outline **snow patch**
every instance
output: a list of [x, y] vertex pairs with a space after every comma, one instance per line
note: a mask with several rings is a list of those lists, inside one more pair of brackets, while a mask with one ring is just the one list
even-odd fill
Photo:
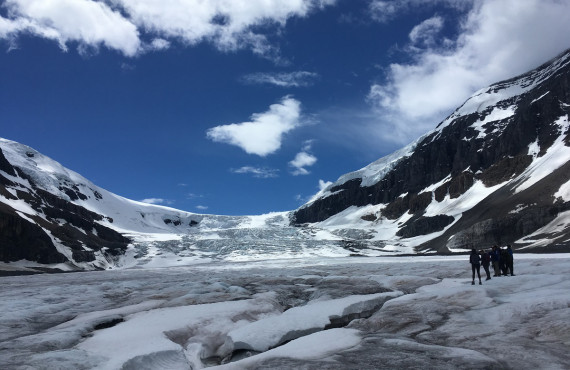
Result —
[[533, 158], [537, 158], [539, 153], [540, 153], [540, 147], [538, 142], [538, 138], [537, 137], [536, 141], [530, 144], [529, 143], [528, 151], [528, 155], [532, 156]]
[[511, 117], [515, 114], [517, 106], [513, 105], [505, 108], [495, 107], [490, 113], [480, 120], [475, 122], [471, 127], [478, 132], [476, 139], [484, 139], [486, 136], [485, 130], [485, 126], [489, 123], [494, 122], [501, 121]]
[[548, 94], [551, 92], [549, 91], [548, 91], [539, 97], [533, 100], [531, 103], [532, 104], [540, 100]]
[[570, 201], [570, 181], [568, 181], [560, 187], [560, 189], [554, 194], [555, 200], [561, 198], [563, 201], [568, 202]]
[[[568, 211], [559, 213], [555, 219], [548, 224], [532, 233], [515, 242], [519, 244], [527, 244], [522, 249], [545, 246], [557, 243], [558, 242], [568, 242], [559, 238], [563, 236], [563, 232], [570, 227], [570, 211]], [[545, 237], [545, 235], [549, 235], [551, 237]]]
[[560, 135], [552, 145], [542, 157], [535, 158], [528, 168], [519, 176], [517, 181], [521, 181], [520, 185], [516, 186], [515, 192], [516, 194], [529, 188], [541, 180], [566, 163], [570, 157], [570, 147], [566, 146], [564, 142], [565, 134], [569, 129], [568, 115], [566, 115], [561, 117], [554, 123], [560, 127]]

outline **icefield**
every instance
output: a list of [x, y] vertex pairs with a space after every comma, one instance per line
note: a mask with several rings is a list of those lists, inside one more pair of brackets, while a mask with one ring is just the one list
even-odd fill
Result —
[[186, 266], [0, 277], [0, 369], [365, 369], [388, 368], [437, 369], [569, 369], [570, 362], [570, 254], [551, 255], [515, 254], [514, 276], [494, 277], [480, 285], [471, 285], [471, 271], [467, 256], [308, 258], [225, 263], [216, 262]]

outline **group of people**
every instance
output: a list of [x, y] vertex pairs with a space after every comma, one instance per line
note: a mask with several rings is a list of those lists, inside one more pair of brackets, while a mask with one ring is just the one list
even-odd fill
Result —
[[487, 280], [491, 280], [490, 267], [491, 263], [494, 270], [494, 277], [511, 275], [514, 276], [513, 263], [513, 252], [511, 246], [507, 244], [506, 248], [501, 248], [496, 245], [490, 250], [482, 250], [478, 251], [474, 248], [472, 249], [470, 257], [470, 263], [472, 267], [472, 285], [475, 285], [475, 274], [477, 274], [479, 281], [479, 285], [482, 285], [480, 270], [482, 264], [487, 276]]

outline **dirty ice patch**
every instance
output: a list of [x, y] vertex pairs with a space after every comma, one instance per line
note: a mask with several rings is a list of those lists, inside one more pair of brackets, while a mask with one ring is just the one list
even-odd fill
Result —
[[228, 333], [228, 337], [231, 342], [226, 344], [232, 346], [234, 350], [241, 349], [263, 352], [278, 345], [305, 335], [325, 329], [326, 326], [331, 324], [331, 320], [353, 314], [360, 314], [377, 308], [389, 299], [401, 296], [402, 292], [390, 292], [367, 295], [355, 295], [342, 298], [315, 302], [311, 302], [305, 306], [300, 306], [292, 308], [279, 315], [266, 318], [241, 327]]
[[458, 358], [465, 360], [488, 363], [496, 365], [497, 364], [495, 360], [479, 352], [472, 350], [457, 347], [453, 347], [434, 345], [419, 343], [413, 340], [401, 339], [384, 339], [382, 343], [404, 350], [411, 352], [415, 351], [428, 353], [431, 352], [436, 352], [439, 357], [451, 360]]
[[276, 358], [288, 358], [300, 360], [318, 360], [327, 358], [342, 351], [348, 350], [360, 344], [361, 338], [358, 330], [354, 329], [341, 328], [337, 328], [311, 334], [292, 341], [282, 346], [270, 350], [261, 354], [244, 359], [236, 362], [218, 366], [211, 367], [211, 369], [245, 369], [254, 368], [262, 362]]

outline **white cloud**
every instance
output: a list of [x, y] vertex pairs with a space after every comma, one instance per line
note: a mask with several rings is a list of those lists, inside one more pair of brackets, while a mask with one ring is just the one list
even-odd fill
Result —
[[63, 50], [67, 50], [67, 43], [73, 41], [78, 42], [80, 46], [96, 48], [102, 45], [108, 48], [118, 50], [128, 56], [134, 56], [141, 46], [137, 27], [117, 11], [112, 10], [106, 3], [87, 0], [7, 0], [5, 5], [11, 18], [0, 18], [0, 37], [5, 38], [14, 37], [21, 33], [27, 33], [57, 41]]
[[[171, 41], [179, 41], [190, 46], [202, 42], [210, 42], [220, 50], [231, 51], [248, 48], [257, 54], [279, 61], [279, 49], [269, 43], [266, 33], [273, 32], [286, 24], [287, 20], [293, 17], [304, 17], [335, 2], [331, 0], [183, 0], [171, 1], [137, 0], [7, 0], [4, 5], [7, 10], [8, 18], [0, 18], [0, 38], [12, 39], [23, 33], [30, 33], [40, 37], [56, 40], [63, 49], [67, 49], [67, 43], [74, 41], [82, 48], [86, 46], [96, 48], [102, 45], [110, 49], [118, 50], [128, 57], [144, 52], [163, 49], [169, 46]], [[272, 29], [260, 26], [272, 25]]]
[[295, 176], [300, 175], [307, 175], [311, 173], [304, 167], [309, 167], [313, 165], [317, 162], [317, 157], [309, 153], [311, 146], [311, 141], [306, 141], [302, 151], [296, 154], [295, 158], [288, 163], [293, 169], [291, 173]]
[[148, 198], [146, 199], [140, 200], [140, 202], [145, 203], [157, 205], [163, 204], [170, 205], [174, 203], [172, 201], [161, 198]]
[[391, 21], [398, 16], [415, 8], [421, 8], [424, 10], [430, 6], [443, 5], [453, 8], [460, 9], [465, 9], [471, 6], [473, 2], [478, 0], [372, 0], [368, 6], [369, 14], [372, 19], [382, 23], [386, 23]]
[[319, 192], [320, 192], [324, 190], [328, 187], [334, 183], [330, 181], [325, 181], [321, 179], [319, 179]]
[[279, 103], [271, 105], [268, 111], [261, 113], [256, 113], [251, 116], [251, 121], [241, 123], [217, 126], [212, 128], [207, 131], [207, 137], [216, 142], [226, 143], [240, 147], [249, 154], [254, 154], [264, 157], [277, 151], [281, 146], [283, 135], [292, 130], [300, 125], [300, 119], [301, 115], [300, 102], [286, 95]]
[[199, 205], [198, 204], [195, 208], [202, 211], [206, 210], [210, 207], [207, 206]]
[[170, 42], [161, 38], [155, 38], [147, 45], [147, 49], [150, 50], [156, 50], [154, 51], [164, 50], [169, 48], [171, 44]]
[[295, 71], [297, 72], [283, 73], [254, 73], [243, 76], [242, 81], [249, 84], [269, 84], [284, 87], [304, 87], [313, 85], [314, 81], [319, 75], [316, 73], [304, 71]]
[[[559, 53], [570, 46], [570, 2], [554, 0], [505, 0], [501, 1], [487, 0], [468, 2], [472, 5], [460, 25], [460, 32], [455, 40], [439, 47], [428, 45], [423, 49], [414, 48], [412, 52], [413, 62], [408, 64], [392, 64], [389, 69], [387, 82], [372, 85], [368, 99], [374, 104], [383, 120], [382, 135], [397, 141], [408, 142], [432, 128], [452, 110], [460, 105], [475, 91], [492, 83], [526, 72]], [[408, 6], [424, 1], [410, 0], [404, 2]]]
[[441, 30], [443, 26], [444, 22], [443, 18], [439, 16], [435, 16], [428, 19], [413, 28], [409, 35], [410, 40], [412, 44], [430, 46], [435, 44], [435, 38]]
[[266, 168], [262, 168], [250, 166], [246, 166], [236, 169], [232, 169], [231, 172], [239, 174], [251, 174], [255, 177], [260, 178], [273, 178], [278, 177], [279, 170], [275, 169]]

